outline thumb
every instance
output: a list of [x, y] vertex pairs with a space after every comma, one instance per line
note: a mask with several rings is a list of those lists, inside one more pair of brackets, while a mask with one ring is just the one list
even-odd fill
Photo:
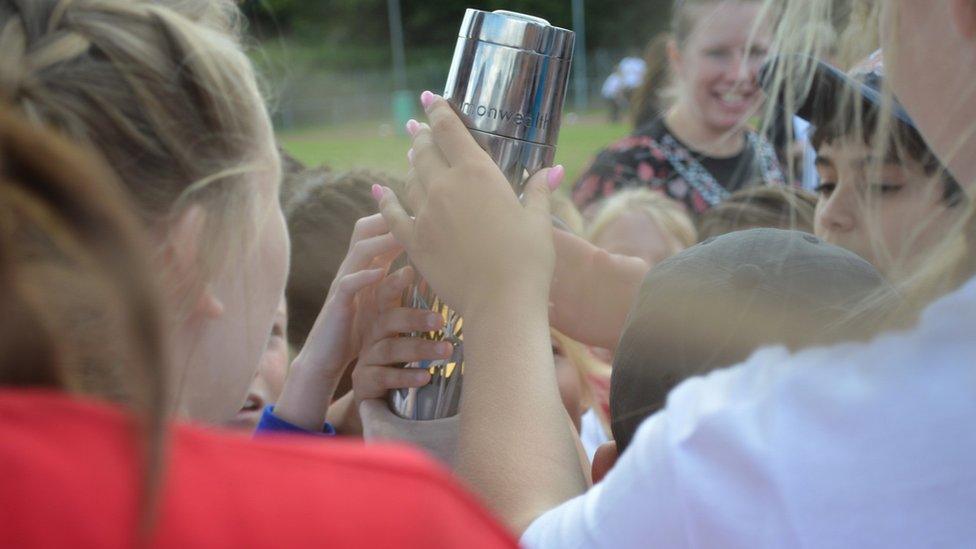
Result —
[[550, 212], [550, 204], [549, 202], [552, 191], [559, 187], [563, 180], [565, 175], [565, 170], [561, 164], [557, 166], [539, 171], [531, 177], [524, 188], [523, 195], [526, 208], [532, 210], [542, 213], [548, 216]]

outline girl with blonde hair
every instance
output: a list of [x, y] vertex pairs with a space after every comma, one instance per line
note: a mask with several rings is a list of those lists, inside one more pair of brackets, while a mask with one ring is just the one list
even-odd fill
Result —
[[676, 0], [671, 11], [671, 33], [655, 50], [665, 54], [647, 70], [646, 77], [655, 91], [645, 90], [643, 104], [653, 98], [645, 97], [662, 88], [659, 74], [668, 72], [674, 101], [629, 136], [611, 145], [599, 153], [592, 166], [580, 177], [573, 190], [573, 200], [587, 218], [591, 215], [594, 203], [626, 188], [650, 188], [684, 204], [691, 215], [697, 216], [720, 203], [731, 193], [745, 187], [762, 184], [784, 184], [785, 180], [773, 146], [747, 126], [748, 119], [759, 111], [764, 97], [756, 76], [769, 50], [773, 19], [762, 13], [762, 2], [755, 0]]
[[[280, 166], [270, 124], [252, 68], [236, 33], [237, 7], [230, 1], [0, 0], [0, 96], [3, 100], [0, 199], [1, 307], [10, 308], [0, 329], [3, 351], [0, 429], [4, 515], [0, 546], [244, 545], [389, 545], [416, 538], [418, 545], [459, 545], [463, 534], [489, 546], [512, 546], [509, 537], [444, 475], [410, 453], [307, 440], [289, 443], [250, 441], [167, 421], [174, 415], [218, 423], [239, 411], [267, 341], [286, 281], [289, 243], [278, 198]], [[379, 215], [357, 222], [351, 247], [306, 344], [292, 366], [277, 408], [264, 412], [270, 430], [321, 430], [335, 385], [354, 355], [367, 313], [354, 307], [356, 291], [382, 280], [390, 257], [400, 250]], [[398, 492], [394, 507], [415, 496], [411, 509], [436, 512], [459, 529], [424, 533], [422, 517], [411, 512], [385, 512], [363, 493]], [[101, 161], [94, 167], [61, 139], [37, 134], [7, 113], [17, 111], [35, 127], [49, 126]], [[410, 332], [427, 318], [417, 314], [396, 327]], [[415, 371], [393, 380], [399, 387], [419, 382]], [[384, 528], [361, 528], [382, 517]], [[298, 519], [322, 514], [329, 522]]]
[[[168, 399], [173, 408], [186, 417], [218, 423], [231, 419], [241, 408], [284, 291], [289, 244], [278, 196], [281, 168], [273, 132], [251, 63], [243, 51], [237, 7], [230, 1], [129, 2], [118, 0], [4, 0], [0, 2], [0, 95], [33, 122], [51, 126], [100, 153], [112, 167], [152, 239], [154, 264], [167, 300], [175, 362]], [[296, 358], [276, 409], [279, 419], [317, 431], [323, 429], [327, 408], [341, 375], [358, 351], [367, 316], [357, 315], [352, 301], [357, 290], [382, 279], [386, 269], [372, 260], [398, 252], [379, 216], [358, 224], [349, 252], [309, 341]], [[116, 391], [113, 380], [125, 361], [106, 355], [90, 363], [89, 389], [95, 394]], [[408, 386], [421, 382], [413, 371], [398, 381]], [[65, 334], [83, 340], [85, 324]]]

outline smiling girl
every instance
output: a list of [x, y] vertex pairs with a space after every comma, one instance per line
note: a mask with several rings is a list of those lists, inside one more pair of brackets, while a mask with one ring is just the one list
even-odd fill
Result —
[[751, 0], [677, 0], [672, 11], [672, 39], [668, 45], [668, 59], [678, 99], [667, 112], [601, 152], [591, 167], [578, 181], [573, 192], [574, 203], [583, 211], [600, 199], [628, 187], [649, 187], [685, 204], [692, 213], [697, 215], [718, 204], [734, 191], [755, 184], [782, 184], [783, 177], [773, 148], [744, 124], [761, 106], [763, 95], [757, 83], [757, 74], [768, 53], [771, 33], [761, 13], [763, 3]]

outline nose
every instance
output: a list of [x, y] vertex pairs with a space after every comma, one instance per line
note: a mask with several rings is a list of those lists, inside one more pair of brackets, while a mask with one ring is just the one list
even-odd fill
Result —
[[726, 67], [724, 77], [730, 82], [744, 86], [752, 85], [756, 82], [761, 64], [751, 59], [747, 52], [736, 52], [732, 60]]
[[854, 229], [857, 223], [856, 204], [857, 198], [856, 193], [850, 192], [843, 185], [839, 185], [829, 197], [821, 197], [820, 201], [824, 201], [817, 210], [816, 225], [829, 233], [846, 233]]

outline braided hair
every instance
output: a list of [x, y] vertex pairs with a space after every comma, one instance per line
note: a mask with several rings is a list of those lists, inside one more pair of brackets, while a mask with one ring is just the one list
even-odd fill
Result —
[[179, 216], [189, 205], [201, 205], [208, 213], [204, 249], [199, 260], [203, 274], [215, 272], [230, 250], [241, 250], [250, 240], [249, 221], [257, 218], [253, 202], [253, 173], [273, 172], [277, 176], [279, 162], [268, 117], [251, 63], [242, 50], [236, 6], [229, 0], [0, 0], [0, 97], [33, 123], [52, 127], [101, 154], [116, 173], [146, 227], [158, 227]]

